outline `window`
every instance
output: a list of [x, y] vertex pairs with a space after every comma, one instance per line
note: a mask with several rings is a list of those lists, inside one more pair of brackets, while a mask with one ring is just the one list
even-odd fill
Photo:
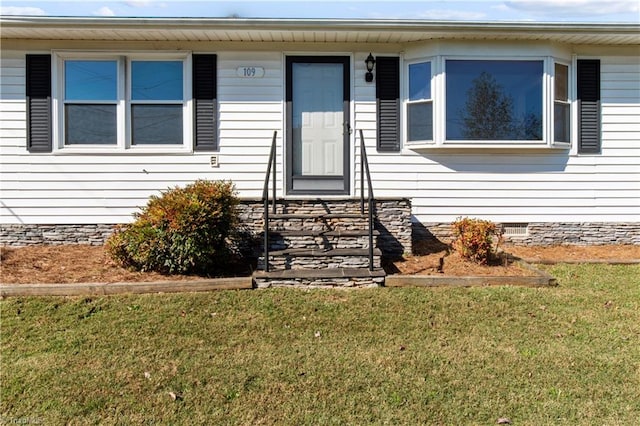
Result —
[[555, 64], [554, 83], [554, 141], [559, 142], [570, 142], [570, 105], [568, 93], [569, 80], [568, 73], [568, 66], [557, 63]]
[[111, 54], [72, 52], [58, 52], [53, 54], [26, 54], [25, 59], [25, 85], [27, 100], [27, 149], [32, 153], [48, 153], [60, 150], [79, 151], [99, 148], [112, 152], [139, 148], [158, 147], [175, 150], [218, 151], [217, 122], [217, 55], [205, 53], [191, 55], [185, 52], [128, 57]]
[[183, 84], [183, 61], [131, 61], [131, 145], [171, 144], [178, 145], [183, 143], [183, 109], [184, 105]]
[[64, 62], [64, 125], [65, 145], [117, 145], [117, 127], [116, 120], [118, 100], [117, 73], [117, 60], [69, 60]]
[[446, 79], [446, 139], [456, 141], [532, 141], [541, 141], [543, 137], [543, 75], [544, 65], [543, 61], [490, 60], [447, 60], [445, 73]]
[[62, 105], [59, 109], [56, 123], [60, 142], [56, 146], [60, 149], [91, 149], [128, 150], [156, 148], [167, 149], [192, 149], [186, 142], [190, 140], [194, 125], [191, 121], [191, 86], [187, 84], [192, 61], [189, 54], [144, 54], [123, 56], [94, 54], [68, 53], [59, 54], [60, 83], [57, 93]]
[[426, 140], [427, 141], [433, 140], [433, 103], [431, 97], [431, 62], [421, 62], [408, 65], [408, 85], [407, 120], [407, 137], [409, 142]]
[[567, 60], [558, 60], [551, 56], [521, 57], [513, 53], [514, 58], [486, 57], [437, 56], [423, 59], [415, 58], [407, 61], [404, 66], [404, 139], [406, 147], [417, 150], [442, 147], [463, 148], [490, 147], [495, 148], [568, 148], [572, 138], [572, 111], [574, 100], [570, 65]]

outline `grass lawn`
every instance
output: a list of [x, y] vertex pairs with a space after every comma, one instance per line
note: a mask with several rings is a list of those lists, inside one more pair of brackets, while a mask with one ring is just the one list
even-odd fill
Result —
[[562, 265], [546, 268], [561, 282], [557, 288], [525, 288], [379, 289], [347, 291], [277, 289], [256, 291], [225, 291], [203, 294], [151, 295], [84, 298], [11, 298], [1, 301], [1, 422], [38, 421], [43, 424], [369, 424], [496, 424], [497, 418], [508, 417], [514, 425], [636, 424], [640, 416], [640, 266]]

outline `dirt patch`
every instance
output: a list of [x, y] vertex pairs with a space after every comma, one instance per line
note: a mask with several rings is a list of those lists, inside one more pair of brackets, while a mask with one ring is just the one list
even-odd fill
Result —
[[[136, 272], [119, 267], [111, 261], [102, 246], [73, 245], [53, 246], [40, 245], [16, 248], [12, 247], [0, 247], [1, 262], [0, 281], [5, 284], [68, 283], [95, 282], [106, 283], [123, 282], [179, 281], [199, 280], [201, 276], [165, 275], [152, 272]], [[388, 273], [412, 275], [489, 276], [529, 276], [531, 272], [514, 262], [510, 256], [502, 256], [488, 265], [480, 265], [464, 260], [456, 253], [450, 250], [448, 245], [438, 240], [418, 242], [414, 248], [417, 253], [401, 260], [388, 263], [385, 267]], [[516, 257], [540, 261], [551, 260], [579, 261], [590, 260], [640, 260], [640, 246], [608, 245], [606, 246], [561, 246], [537, 247], [505, 246], [504, 250]], [[251, 265], [239, 263], [233, 266], [225, 276], [248, 276], [251, 272]]]
[[[4, 284], [75, 283], [84, 283], [146, 282], [159, 281], [185, 281], [202, 279], [202, 276], [175, 275], [164, 275], [153, 272], [141, 272], [131, 271], [116, 265], [109, 257], [102, 246], [74, 245], [39, 245], [22, 247], [0, 247], [1, 267], [0, 282]], [[249, 265], [238, 265], [236, 269], [237, 276], [246, 276], [251, 275]], [[226, 274], [223, 276], [233, 276], [233, 274]]]

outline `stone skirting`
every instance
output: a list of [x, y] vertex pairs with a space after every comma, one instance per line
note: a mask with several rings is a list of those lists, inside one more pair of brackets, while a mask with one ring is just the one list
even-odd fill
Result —
[[[593, 223], [537, 222], [528, 224], [527, 235], [521, 236], [505, 237], [505, 241], [523, 245], [542, 245], [563, 244], [586, 245], [621, 244], [640, 245], [640, 222], [612, 223]], [[377, 215], [376, 228], [380, 231], [378, 246], [386, 257], [398, 256], [405, 252], [410, 252], [413, 241], [432, 238], [447, 239], [451, 237], [450, 223], [410, 223], [410, 202], [404, 200], [381, 200], [377, 202]], [[0, 245], [19, 246], [42, 244], [60, 245], [65, 244], [80, 244], [101, 245], [113, 231], [115, 225], [109, 224], [53, 225], [49, 224], [41, 225], [6, 224], [0, 226]], [[263, 230], [262, 204], [256, 201], [243, 201], [239, 207], [241, 219], [247, 231], [258, 237]]]
[[[608, 223], [593, 223], [589, 222], [579, 223], [553, 222], [534, 222], [528, 223], [526, 235], [504, 236], [503, 240], [514, 244], [531, 246], [542, 245], [556, 245], [560, 244], [575, 245], [594, 245], [617, 244], [640, 245], [640, 222]], [[445, 240], [449, 240], [452, 236], [450, 223], [425, 223], [413, 222], [412, 227], [412, 241], [435, 238]]]
[[15, 246], [38, 245], [44, 244], [49, 245], [77, 244], [98, 245], [102, 245], [113, 232], [115, 225], [111, 224], [83, 224], [79, 225], [57, 224], [32, 224], [28, 225], [20, 224], [2, 224], [0, 227], [0, 245]]

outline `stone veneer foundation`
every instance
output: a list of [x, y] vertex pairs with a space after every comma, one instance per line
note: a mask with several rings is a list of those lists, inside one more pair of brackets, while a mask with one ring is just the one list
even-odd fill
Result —
[[[586, 245], [621, 244], [640, 245], [640, 222], [608, 223], [596, 223], [537, 222], [528, 224], [526, 235], [509, 237], [505, 237], [505, 241], [523, 245], [542, 245], [563, 244]], [[378, 239], [378, 246], [382, 251], [384, 257], [395, 257], [411, 250], [412, 241], [433, 238], [445, 239], [451, 237], [450, 223], [427, 223], [411, 222], [411, 208], [410, 201], [406, 199], [383, 199], [376, 202], [377, 216], [376, 227], [380, 232]], [[11, 246], [20, 246], [42, 244], [58, 245], [65, 244], [79, 244], [102, 245], [116, 226], [112, 224], [83, 224], [79, 225], [43, 224], [1, 224], [0, 229], [0, 245]], [[256, 200], [243, 200], [239, 207], [239, 213], [246, 230], [258, 238], [263, 229], [263, 204]]]
[[102, 245], [113, 232], [115, 225], [111, 224], [81, 224], [77, 225], [59, 224], [0, 224], [0, 245], [15, 246], [40, 245], [41, 244], [52, 245], [75, 244]]
[[[596, 245], [615, 244], [640, 245], [640, 222], [609, 223], [595, 222], [576, 223], [558, 222], [536, 222], [527, 224], [527, 231], [525, 235], [509, 236], [504, 236], [504, 241], [520, 245], [534, 246], [538, 245]], [[450, 223], [414, 223], [412, 225], [412, 241], [431, 238], [448, 239], [452, 237]]]

